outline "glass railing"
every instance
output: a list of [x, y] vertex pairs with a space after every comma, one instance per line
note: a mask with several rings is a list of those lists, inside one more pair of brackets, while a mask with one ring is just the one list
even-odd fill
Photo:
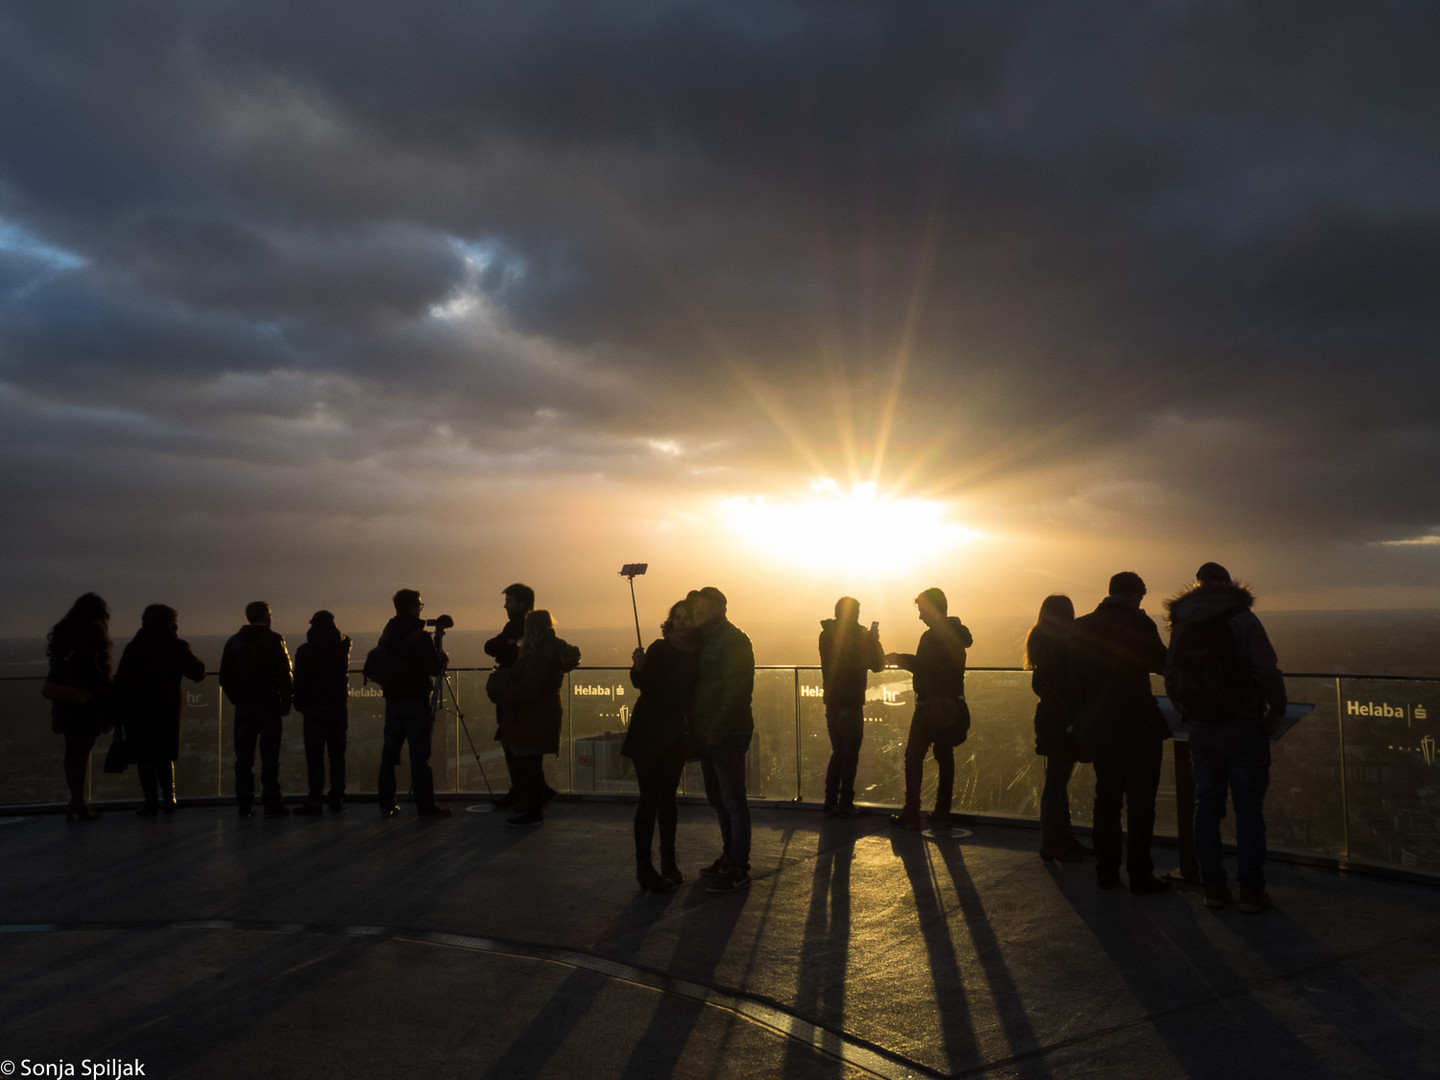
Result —
[[[1290, 700], [1314, 703], [1315, 709], [1275, 746], [1266, 814], [1271, 849], [1417, 873], [1440, 874], [1440, 680], [1305, 676], [1287, 678]], [[1025, 820], [1037, 817], [1044, 762], [1034, 754], [1030, 674], [1016, 670], [971, 670], [966, 682], [973, 723], [968, 741], [956, 750], [956, 811]], [[818, 667], [758, 668], [754, 696], [756, 731], [749, 762], [749, 792], [756, 801], [819, 803], [829, 754]], [[618, 752], [636, 695], [625, 669], [577, 669], [562, 688], [565, 713], [561, 754], [545, 758], [548, 780], [560, 791], [588, 795], [636, 794], [633, 770]], [[455, 670], [435, 732], [432, 762], [437, 791], [454, 794], [504, 790], [507, 780], [492, 707], [483, 691], [488, 670]], [[0, 802], [13, 806], [63, 803], [68, 797], [61, 775], [61, 741], [50, 729], [49, 706], [39, 695], [39, 679], [0, 679]], [[903, 795], [903, 748], [912, 709], [911, 677], [903, 671], [871, 675], [857, 785], [858, 802], [898, 807]], [[177, 768], [177, 794], [182, 798], [233, 796], [231, 711], [212, 676], [199, 684], [186, 684], [182, 752]], [[364, 685], [352, 674], [347, 765], [349, 793], [374, 794], [385, 708], [377, 687]], [[91, 770], [91, 798], [98, 803], [138, 799], [134, 773], [110, 775], [100, 770], [109, 737], [100, 738]], [[296, 716], [286, 720], [281, 760], [281, 789], [291, 796], [306, 790], [301, 724]], [[1071, 802], [1077, 822], [1088, 822], [1094, 772], [1082, 764], [1071, 783]], [[1158, 833], [1175, 835], [1174, 773], [1167, 767], [1160, 791]], [[684, 794], [702, 793], [698, 766], [691, 765], [682, 780]], [[934, 766], [926, 770], [925, 801], [933, 797]], [[403, 763], [398, 782], [408, 783]]]

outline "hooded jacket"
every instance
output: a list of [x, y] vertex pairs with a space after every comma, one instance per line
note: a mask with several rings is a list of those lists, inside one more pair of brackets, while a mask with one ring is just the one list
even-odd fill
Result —
[[1186, 629], [1197, 623], [1228, 616], [1226, 622], [1233, 635], [1236, 648], [1248, 673], [1247, 690], [1233, 718], [1247, 721], [1264, 719], [1268, 710], [1276, 714], [1283, 713], [1287, 703], [1285, 684], [1274, 649], [1261, 622], [1252, 610], [1255, 600], [1252, 590], [1242, 584], [1204, 585], [1197, 583], [1166, 602], [1165, 607], [1171, 634], [1165, 667], [1167, 690], [1171, 687], [1175, 672], [1176, 647]]
[[930, 627], [922, 634], [915, 654], [898, 654], [898, 666], [912, 673], [915, 699], [917, 703], [933, 700], [963, 698], [966, 663], [966, 651], [973, 643], [973, 635], [957, 616], [948, 616], [942, 622]]
[[341, 708], [347, 705], [349, 693], [348, 673], [352, 642], [333, 624], [320, 623], [308, 629], [306, 642], [297, 648], [294, 666], [294, 707], [302, 713]]
[[862, 705], [868, 681], [868, 672], [882, 670], [884, 661], [882, 648], [877, 636], [873, 635], [857, 621], [845, 623], [835, 618], [822, 620], [818, 646], [822, 669], [823, 699], [827, 705], [858, 707]]
[[579, 648], [558, 637], [553, 629], [549, 629], [534, 643], [522, 643], [504, 698], [507, 709], [500, 736], [505, 749], [511, 753], [526, 755], [558, 754], [563, 715], [560, 693], [565, 673], [579, 666], [581, 655]]
[[405, 613], [389, 620], [380, 637], [378, 646], [396, 655], [408, 669], [404, 676], [388, 681], [383, 688], [384, 699], [398, 701], [425, 701], [429, 699], [434, 685], [433, 679], [444, 670], [447, 657], [435, 644], [422, 619]]
[[221, 687], [232, 704], [273, 706], [283, 715], [289, 712], [292, 696], [291, 662], [284, 639], [279, 633], [260, 623], [250, 623], [243, 627], [227, 641], [223, 651], [219, 679]]

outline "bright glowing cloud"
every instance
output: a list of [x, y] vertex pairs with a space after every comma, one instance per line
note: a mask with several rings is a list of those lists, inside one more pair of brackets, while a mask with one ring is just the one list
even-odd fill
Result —
[[923, 498], [883, 495], [874, 483], [857, 483], [845, 490], [831, 477], [813, 480], [810, 495], [786, 501], [763, 496], [727, 498], [721, 502], [721, 511], [728, 529], [764, 556], [786, 565], [825, 574], [839, 573], [877, 577], [905, 575], [983, 535], [977, 530], [949, 521], [947, 505]]

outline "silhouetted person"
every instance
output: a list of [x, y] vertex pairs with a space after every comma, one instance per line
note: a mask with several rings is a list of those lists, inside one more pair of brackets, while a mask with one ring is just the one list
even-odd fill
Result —
[[[497, 800], [496, 807], [507, 808], [517, 805], [520, 795], [512, 754], [505, 746], [504, 730], [506, 717], [505, 691], [518, 656], [518, 646], [524, 634], [525, 616], [534, 609], [535, 594], [532, 588], [522, 583], [513, 583], [503, 590], [504, 605], [507, 621], [501, 632], [484, 644], [484, 652], [495, 659], [497, 665], [487, 682], [487, 693], [496, 706], [497, 726], [495, 739], [502, 744], [510, 785], [509, 790]], [[544, 801], [548, 802], [556, 794], [546, 783]]]
[[563, 711], [560, 694], [565, 674], [580, 663], [580, 650], [557, 636], [549, 611], [535, 610], [525, 615], [525, 627], [510, 680], [505, 691], [504, 745], [513, 763], [517, 786], [516, 814], [506, 820], [512, 826], [541, 825], [549, 788], [544, 776], [542, 755], [559, 753]]
[[348, 727], [349, 671], [351, 639], [341, 633], [331, 612], [321, 609], [312, 616], [305, 643], [298, 647], [295, 658], [294, 681], [294, 707], [302, 713], [308, 788], [307, 801], [295, 812], [309, 815], [320, 814], [324, 803], [325, 765], [328, 756], [330, 768], [329, 808], [336, 812], [343, 810], [346, 778], [345, 763]]
[[863, 711], [869, 671], [882, 671], [885, 656], [877, 633], [862, 627], [859, 621], [860, 601], [847, 596], [836, 601], [834, 618], [823, 620], [818, 642], [827, 728], [832, 748], [825, 781], [824, 813], [833, 816], [850, 816], [860, 812], [855, 806], [855, 780], [864, 732]]
[[[1149, 675], [1163, 672], [1166, 650], [1154, 623], [1141, 607], [1146, 588], [1139, 575], [1126, 570], [1110, 578], [1108, 594], [1094, 612], [1076, 619], [1071, 633], [1070, 668], [1077, 692], [1081, 741], [1092, 753], [1096, 783], [1093, 813], [1093, 838], [1098, 886], [1109, 889], [1118, 886], [1123, 846], [1131, 893], [1144, 894], [1167, 891], [1170, 882], [1155, 877], [1151, 851], [1164, 742], [1171, 734], [1152, 692]], [[1122, 844], [1121, 807], [1127, 811]]]
[[292, 697], [291, 662], [283, 636], [271, 629], [271, 610], [266, 602], [256, 601], [245, 606], [247, 625], [229, 639], [223, 650], [219, 682], [234, 707], [234, 734], [236, 797], [241, 818], [253, 817], [254, 791], [253, 766], [258, 741], [261, 764], [262, 799], [266, 816], [285, 816], [290, 812], [283, 804], [279, 780], [279, 759], [283, 718], [290, 712]]
[[1045, 758], [1044, 783], [1040, 798], [1041, 818], [1041, 859], [1075, 862], [1094, 850], [1078, 841], [1073, 832], [1067, 788], [1077, 760], [1090, 760], [1080, 746], [1073, 730], [1078, 706], [1069, 668], [1068, 641], [1075, 617], [1073, 604], [1068, 596], [1057, 594], [1046, 597], [1040, 608], [1037, 621], [1027, 635], [1024, 648], [1024, 667], [1032, 672], [1031, 686], [1038, 699], [1034, 715], [1037, 754]]
[[430, 766], [434, 717], [431, 706], [433, 680], [443, 672], [448, 658], [425, 629], [421, 593], [411, 589], [400, 589], [392, 598], [396, 614], [383, 629], [378, 646], [392, 655], [397, 670], [382, 686], [386, 707], [382, 749], [377, 787], [381, 815], [391, 818], [399, 813], [396, 797], [396, 772], [402, 747], [408, 744], [412, 795], [420, 818], [444, 817], [452, 812], [435, 802], [432, 770]]
[[125, 647], [116, 673], [115, 692], [124, 729], [127, 756], [136, 766], [144, 800], [139, 816], [154, 817], [162, 808], [166, 814], [175, 812], [174, 765], [179, 756], [183, 710], [182, 677], [199, 683], [207, 673], [203, 662], [195, 656], [187, 642], [178, 637], [178, 614], [168, 605], [152, 604], [143, 611], [141, 628]]
[[1187, 723], [1196, 792], [1194, 846], [1208, 907], [1223, 908], [1231, 901], [1223, 859], [1219, 825], [1225, 814], [1227, 791], [1234, 802], [1239, 910], [1255, 914], [1271, 906], [1265, 887], [1266, 832], [1263, 810], [1271, 760], [1269, 733], [1283, 720], [1287, 703], [1286, 690], [1274, 650], [1258, 617], [1253, 613], [1254, 591], [1234, 582], [1224, 567], [1208, 561], [1196, 572], [1197, 584], [1166, 603], [1171, 638], [1165, 666], [1167, 692]]
[[915, 706], [905, 748], [905, 796], [901, 814], [891, 816], [891, 824], [916, 831], [920, 828], [920, 801], [924, 762], [927, 753], [933, 754], [938, 770], [936, 805], [926, 820], [933, 826], [945, 828], [951, 824], [954, 780], [954, 747], [965, 739], [971, 721], [964, 691], [967, 650], [974, 638], [958, 617], [948, 616], [948, 600], [940, 588], [928, 588], [915, 598], [918, 616], [927, 628], [921, 637], [915, 654], [887, 654], [885, 664], [912, 672]]
[[746, 760], [754, 729], [752, 706], [755, 661], [751, 640], [727, 619], [728, 603], [723, 593], [712, 585], [687, 596], [693, 610], [700, 640], [690, 712], [692, 732], [701, 763], [707, 799], [716, 813], [722, 838], [722, 855], [699, 872], [712, 880], [707, 891], [730, 892], [750, 886], [751, 821], [746, 790]]
[[[687, 747], [687, 717], [694, 678], [697, 644], [691, 632], [690, 606], [684, 601], [673, 604], [661, 628], [663, 636], [644, 650], [637, 647], [632, 655], [631, 682], [640, 691], [620, 751], [634, 766], [640, 795], [633, 821], [638, 885], [653, 892], [663, 892], [685, 880], [677, 862], [675, 844], [678, 815], [676, 794], [685, 763]], [[657, 873], [652, 860], [652, 844], [657, 823], [660, 836], [661, 867]]]
[[108, 629], [110, 614], [107, 603], [95, 593], [80, 596], [47, 636], [48, 673], [45, 687], [52, 700], [52, 731], [64, 736], [63, 769], [70, 796], [65, 820], [92, 821], [100, 815], [86, 803], [86, 783], [91, 752], [97, 737], [110, 729], [109, 701], [112, 684], [112, 655]]

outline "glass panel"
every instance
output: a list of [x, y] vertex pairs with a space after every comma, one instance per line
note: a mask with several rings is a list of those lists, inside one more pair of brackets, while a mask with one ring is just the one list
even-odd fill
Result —
[[638, 692], [629, 681], [629, 669], [583, 669], [570, 673], [570, 729], [573, 741], [573, 791], [584, 793], [594, 792], [636, 794], [638, 790], [631, 762], [619, 753]]
[[756, 670], [753, 700], [755, 731], [747, 761], [747, 792], [749, 797], [780, 801], [792, 801], [796, 794], [796, 674], [793, 668], [761, 668]]
[[502, 747], [495, 739], [497, 729], [496, 708], [484, 690], [491, 669], [463, 670], [452, 673], [452, 681], [460, 707], [458, 779], [452, 781], [461, 792], [502, 795], [509, 789], [510, 784]]
[[1437, 761], [1437, 741], [1440, 737], [1440, 685], [1434, 682], [1345, 679], [1340, 681], [1339, 708], [1343, 745], [1344, 779], [1350, 857], [1356, 861], [1435, 873], [1440, 870], [1440, 765]]
[[[1314, 703], [1315, 709], [1272, 746], [1272, 768], [1265, 809], [1268, 848], [1279, 851], [1309, 852], [1342, 858], [1346, 849], [1345, 801], [1340, 764], [1341, 728], [1334, 679], [1286, 679], [1287, 698], [1293, 702]], [[1222, 835], [1226, 842], [1233, 842], [1233, 823], [1228, 815]]]
[[[69, 795], [63, 773], [64, 739], [51, 728], [51, 703], [40, 696], [43, 679], [35, 678], [0, 679], [0, 781], [4, 802], [18, 804], [68, 803]], [[108, 737], [103, 737], [97, 745], [108, 747]]]

